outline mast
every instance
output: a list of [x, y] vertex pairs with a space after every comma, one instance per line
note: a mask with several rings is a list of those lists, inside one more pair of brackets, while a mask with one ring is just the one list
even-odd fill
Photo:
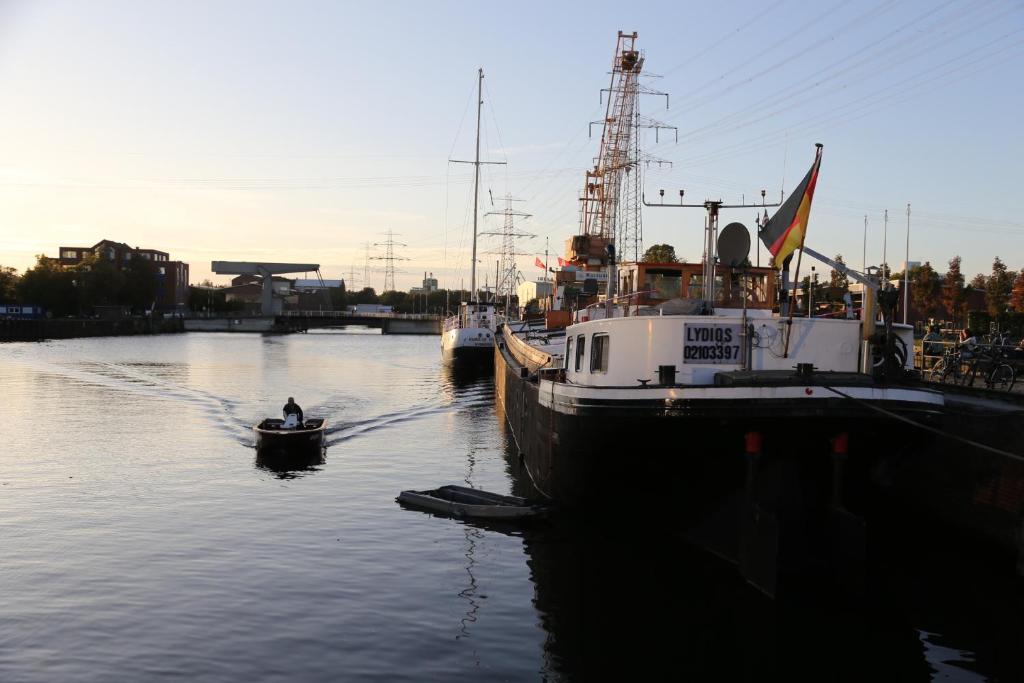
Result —
[[478, 99], [475, 154], [474, 166], [475, 170], [473, 216], [473, 231], [471, 277], [471, 289], [470, 300], [474, 300], [476, 296], [476, 278], [477, 244], [478, 202], [480, 172], [480, 133], [482, 102], [482, 86], [483, 72], [481, 67], [478, 71]]

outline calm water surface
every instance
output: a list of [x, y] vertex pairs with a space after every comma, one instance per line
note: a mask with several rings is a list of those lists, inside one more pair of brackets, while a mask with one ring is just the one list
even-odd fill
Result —
[[[1011, 581], [956, 570], [956, 551], [888, 569], [881, 596], [868, 606], [818, 600], [772, 604], [746, 587], [728, 567], [678, 542], [670, 521], [641, 519], [616, 530], [588, 519], [562, 520], [526, 533], [487, 529], [404, 509], [393, 501], [399, 490], [462, 482], [498, 492], [530, 493], [513, 465], [490, 378], [456, 378], [442, 367], [435, 337], [383, 337], [372, 330], [285, 336], [194, 334], [144, 338], [105, 338], [0, 346], [0, 682], [195, 680], [209, 681], [450, 680], [590, 680], [622, 678], [774, 680], [778, 675], [819, 680], [1015, 680], [1022, 651], [1018, 587]], [[280, 472], [256, 461], [250, 426], [265, 416], [275, 416], [291, 394], [310, 416], [326, 416], [331, 426], [326, 460], [307, 469]]]

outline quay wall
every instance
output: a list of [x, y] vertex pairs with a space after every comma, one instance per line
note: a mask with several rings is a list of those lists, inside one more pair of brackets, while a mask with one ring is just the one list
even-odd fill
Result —
[[0, 319], [0, 342], [27, 341], [41, 341], [47, 339], [62, 339], [86, 337], [143, 335], [184, 332], [183, 320], [176, 318], [170, 319], [124, 318], [115, 320], [64, 318], [60, 319]]

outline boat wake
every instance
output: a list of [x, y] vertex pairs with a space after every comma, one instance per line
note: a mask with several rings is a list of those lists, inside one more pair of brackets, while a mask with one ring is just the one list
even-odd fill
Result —
[[[233, 441], [251, 449], [254, 445], [252, 425], [259, 420], [261, 409], [249, 401], [230, 398], [183, 384], [185, 366], [174, 363], [119, 363], [90, 359], [62, 362], [23, 359], [24, 364], [35, 371], [76, 382], [163, 401], [171, 401], [194, 408], [204, 420]], [[414, 383], [411, 387], [421, 400], [412, 405], [372, 415], [352, 417], [353, 408], [359, 409], [358, 400], [350, 395], [336, 395], [305, 409], [309, 417], [325, 417], [328, 421], [325, 445], [330, 447], [387, 429], [447, 413], [490, 409], [493, 405], [493, 384], [489, 379], [463, 383], [432, 376]]]
[[186, 386], [141, 370], [162, 368], [170, 373], [180, 366], [173, 364], [158, 365], [153, 363], [137, 364], [123, 364], [92, 360], [82, 360], [67, 364], [60, 363], [26, 362], [29, 367], [38, 372], [61, 377], [78, 382], [160, 400], [175, 401], [193, 406], [211, 424], [242, 445], [252, 446], [251, 421], [239, 415], [242, 402], [199, 389]]

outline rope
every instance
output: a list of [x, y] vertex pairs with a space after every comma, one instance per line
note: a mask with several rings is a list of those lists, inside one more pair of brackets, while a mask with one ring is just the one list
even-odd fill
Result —
[[857, 404], [896, 420], [914, 426], [930, 433], [957, 441], [991, 453], [1010, 458], [1019, 462], [1024, 462], [1024, 456], [1019, 455], [977, 442], [918, 422], [893, 412], [859, 399], [829, 386], [822, 387], [839, 396], [850, 400]]

